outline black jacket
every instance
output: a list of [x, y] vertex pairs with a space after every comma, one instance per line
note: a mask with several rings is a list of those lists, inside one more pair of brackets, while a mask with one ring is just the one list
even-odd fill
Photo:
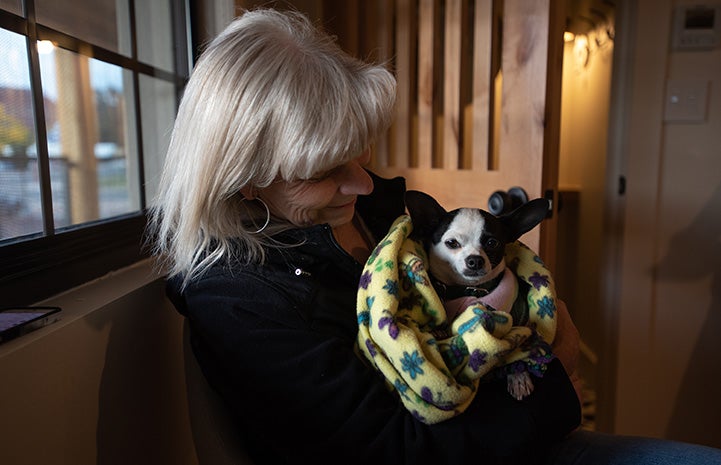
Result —
[[[180, 293], [178, 280], [169, 281], [168, 292], [177, 309], [190, 320], [193, 350], [208, 380], [232, 410], [246, 436], [250, 454], [258, 464], [309, 463], [425, 464], [480, 463], [533, 463], [542, 457], [544, 448], [576, 427], [580, 421], [580, 409], [573, 387], [558, 361], [553, 362], [543, 380], [536, 380], [534, 394], [519, 403], [508, 394], [504, 382], [482, 383], [476, 398], [466, 412], [450, 420], [431, 426], [416, 421], [378, 374], [353, 351], [357, 333], [356, 290], [362, 267], [335, 242], [328, 224], [284, 232], [283, 240], [290, 242], [306, 239], [302, 246], [270, 251], [264, 266], [220, 263]], [[358, 200], [357, 210], [378, 240], [386, 234], [391, 222], [404, 212], [403, 193], [406, 185], [402, 179], [383, 180], [374, 176], [375, 192]]]

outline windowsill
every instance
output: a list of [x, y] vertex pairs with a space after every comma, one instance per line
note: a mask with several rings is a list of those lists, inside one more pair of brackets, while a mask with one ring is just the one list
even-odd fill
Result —
[[150, 283], [161, 278], [154, 270], [152, 259], [146, 259], [121, 269], [109, 273], [99, 278], [60, 294], [36, 303], [36, 305], [61, 307], [62, 311], [58, 314], [59, 320], [46, 326], [4, 343], [0, 344], [0, 358], [5, 356], [54, 332], [68, 325]]

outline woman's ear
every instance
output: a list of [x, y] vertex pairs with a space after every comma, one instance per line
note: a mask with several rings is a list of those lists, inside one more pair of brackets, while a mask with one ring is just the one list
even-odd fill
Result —
[[253, 200], [256, 196], [256, 192], [254, 188], [250, 186], [243, 187], [245, 188], [240, 189], [240, 193], [241, 193], [243, 197], [249, 200]]

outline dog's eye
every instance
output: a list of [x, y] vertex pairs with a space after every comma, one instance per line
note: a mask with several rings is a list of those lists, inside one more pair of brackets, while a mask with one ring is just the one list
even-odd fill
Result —
[[452, 249], [456, 249], [461, 247], [461, 245], [457, 240], [453, 239], [448, 239], [450, 240], [445, 241], [445, 245], [449, 248]]
[[488, 238], [485, 243], [485, 247], [491, 249], [497, 248], [500, 244], [500, 241], [494, 238]]

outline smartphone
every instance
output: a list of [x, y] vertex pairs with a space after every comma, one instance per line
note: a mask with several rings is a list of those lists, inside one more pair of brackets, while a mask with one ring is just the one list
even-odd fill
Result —
[[7, 341], [47, 325], [60, 319], [61, 307], [39, 306], [33, 306], [31, 307], [20, 307], [0, 308], [0, 343]]

